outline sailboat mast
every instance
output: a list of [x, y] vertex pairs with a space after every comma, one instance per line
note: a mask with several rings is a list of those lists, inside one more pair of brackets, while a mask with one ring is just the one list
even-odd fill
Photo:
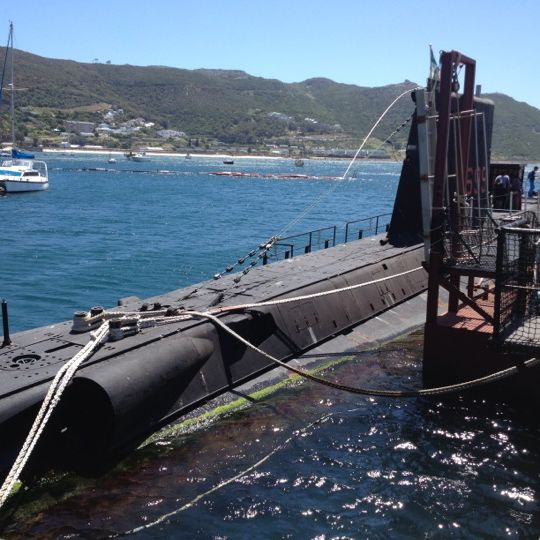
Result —
[[15, 138], [15, 108], [14, 99], [15, 95], [14, 78], [14, 58], [13, 35], [13, 24], [14, 23], [10, 22], [10, 30], [8, 42], [12, 46], [10, 47], [11, 55], [11, 127], [12, 143], [12, 147], [15, 148], [16, 141]]

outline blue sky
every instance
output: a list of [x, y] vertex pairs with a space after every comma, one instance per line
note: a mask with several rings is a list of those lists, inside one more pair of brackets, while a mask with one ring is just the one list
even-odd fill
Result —
[[447, 0], [402, 0], [190, 0], [90, 0], [31, 0], [24, 3], [5, 2], [1, 10], [5, 31], [3, 38], [0, 23], [0, 43], [6, 44], [9, 19], [15, 25], [15, 47], [41, 56], [86, 62], [110, 60], [113, 64], [160, 65], [191, 69], [204, 68], [241, 69], [253, 75], [289, 82], [301, 81], [311, 77], [326, 77], [338, 82], [372, 87], [409, 80], [424, 84], [428, 69], [428, 44], [433, 44], [434, 51], [456, 49], [477, 60], [477, 80], [485, 92], [501, 92], [540, 108], [540, 74], [538, 70], [540, 0]]

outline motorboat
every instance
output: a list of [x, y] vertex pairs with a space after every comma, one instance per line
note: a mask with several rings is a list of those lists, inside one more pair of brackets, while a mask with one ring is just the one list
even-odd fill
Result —
[[21, 159], [14, 158], [2, 160], [0, 167], [0, 192], [18, 192], [41, 191], [49, 188], [47, 164], [43, 161], [38, 161], [31, 159]]
[[151, 157], [147, 156], [145, 152], [138, 152], [136, 153], [130, 152], [125, 154], [125, 157], [129, 160], [137, 162], [141, 162], [150, 161]]

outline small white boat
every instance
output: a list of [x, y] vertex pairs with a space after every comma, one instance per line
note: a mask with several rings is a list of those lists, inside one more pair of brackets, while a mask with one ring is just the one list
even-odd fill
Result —
[[138, 152], [136, 153], [130, 152], [124, 155], [129, 160], [137, 162], [150, 161], [151, 158], [148, 156], [143, 152]]
[[0, 165], [0, 192], [6, 192], [8, 193], [17, 192], [41, 191], [49, 188], [47, 166], [45, 162], [28, 159], [9, 159], [3, 161]]

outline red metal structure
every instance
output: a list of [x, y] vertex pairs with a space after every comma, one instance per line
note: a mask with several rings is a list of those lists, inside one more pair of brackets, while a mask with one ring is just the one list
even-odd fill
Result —
[[[429, 259], [426, 265], [429, 273], [428, 292], [424, 345], [424, 376], [427, 384], [449, 384], [474, 379], [523, 362], [540, 349], [540, 231], [536, 228], [536, 217], [527, 212], [493, 212], [489, 191], [489, 155], [490, 135], [478, 128], [486, 124], [484, 115], [493, 115], [493, 104], [475, 97], [475, 61], [456, 51], [441, 53], [441, 76], [437, 91], [437, 117], [435, 156], [432, 191], [430, 245]], [[526, 387], [536, 393], [537, 377], [528, 374], [515, 377], [510, 385], [522, 390]], [[448, 292], [448, 311], [439, 316], [441, 304], [440, 287]], [[459, 74], [465, 68], [463, 93], [459, 94]], [[484, 144], [484, 161], [478, 159], [478, 147]]]
[[[475, 61], [455, 51], [441, 53], [441, 76], [439, 100], [439, 112], [437, 130], [437, 139], [434, 182], [433, 187], [432, 221], [431, 232], [431, 249], [429, 265], [429, 276], [427, 321], [432, 322], [436, 319], [438, 310], [439, 286], [445, 287], [450, 292], [450, 304], [454, 312], [457, 307], [457, 300], [460, 296], [459, 285], [454, 275], [450, 283], [442, 278], [441, 269], [443, 258], [443, 238], [446, 215], [444, 204], [444, 189], [447, 184], [450, 128], [450, 122], [452, 110], [452, 91], [457, 89], [457, 73], [460, 65], [466, 65], [464, 94], [460, 98], [462, 111], [473, 111], [475, 72]], [[465, 188], [465, 173], [467, 169], [469, 157], [471, 116], [467, 113], [463, 118], [463, 132], [458, 159], [458, 166], [456, 170], [457, 182], [464, 192]]]

